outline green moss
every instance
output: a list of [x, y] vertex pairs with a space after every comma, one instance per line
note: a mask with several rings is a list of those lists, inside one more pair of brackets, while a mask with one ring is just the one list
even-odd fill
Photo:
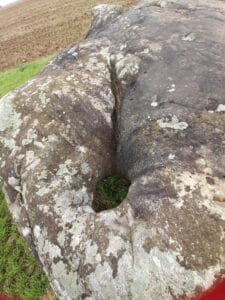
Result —
[[129, 182], [125, 179], [124, 179], [117, 175], [113, 176], [110, 176], [98, 182], [96, 188], [97, 192], [97, 196], [95, 201], [93, 205], [93, 208], [97, 211], [101, 211], [101, 210], [113, 208], [118, 206], [127, 195], [129, 186]]
[[23, 299], [39, 299], [44, 294], [48, 284], [47, 279], [40, 267], [37, 266], [35, 259], [31, 254], [19, 234], [15, 226], [11, 222], [10, 215], [2, 192], [0, 190], [0, 294], [19, 296]]
[[0, 72], [0, 97], [1, 97], [10, 91], [21, 85], [37, 74], [49, 60], [51, 58], [49, 57], [44, 57], [46, 58], [41, 58], [33, 62], [29, 63], [23, 64], [15, 68], [8, 70], [4, 72]]

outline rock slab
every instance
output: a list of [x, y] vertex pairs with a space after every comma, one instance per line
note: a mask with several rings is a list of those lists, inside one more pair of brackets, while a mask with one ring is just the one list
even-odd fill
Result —
[[[85, 40], [57, 56], [36, 78], [2, 98], [0, 104], [0, 178], [13, 219], [30, 248], [41, 262], [55, 292], [59, 299], [113, 300], [117, 299], [170, 300], [192, 295], [197, 291], [206, 289], [219, 277], [223, 277], [225, 265], [225, 36], [225, 5], [222, 1], [211, 0], [144, 1], [126, 11], [119, 7], [102, 5], [95, 8], [91, 28]], [[112, 173], [116, 170], [131, 181], [128, 196], [117, 208], [96, 213], [91, 206], [96, 198], [95, 187], [97, 181]]]

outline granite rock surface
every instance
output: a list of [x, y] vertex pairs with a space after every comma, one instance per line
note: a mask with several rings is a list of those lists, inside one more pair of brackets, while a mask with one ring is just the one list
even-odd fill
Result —
[[[225, 2], [213, 0], [148, 1], [144, 0], [128, 10], [112, 5], [101, 5], [94, 8], [92, 24], [85, 40], [57, 56], [36, 78], [0, 99], [0, 180], [14, 221], [30, 248], [40, 261], [58, 298], [64, 300], [74, 299], [105, 300], [127, 299], [140, 300], [169, 300], [191, 295], [198, 291], [210, 287], [217, 278], [223, 276], [225, 265], [225, 55]], [[96, 198], [95, 185], [100, 180], [116, 171], [131, 181], [128, 196], [117, 208], [96, 213], [91, 206]]]

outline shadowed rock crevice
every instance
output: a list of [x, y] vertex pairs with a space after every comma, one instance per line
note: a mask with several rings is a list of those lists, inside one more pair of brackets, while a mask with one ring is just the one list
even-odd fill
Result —
[[[103, 179], [97, 183], [96, 187], [96, 191], [93, 202], [92, 207], [96, 212], [114, 208], [121, 204], [127, 195], [129, 186], [130, 184], [128, 180], [119, 176], [120, 175], [113, 175]], [[111, 54], [109, 60], [109, 66], [110, 80], [111, 90], [114, 97], [114, 108], [112, 114], [113, 137], [112, 142], [112, 149], [114, 149], [114, 161], [113, 163], [115, 171], [120, 172], [116, 157], [118, 149], [117, 149], [120, 139], [120, 125], [121, 121], [120, 119], [121, 113], [122, 91], [122, 86], [117, 74], [117, 71], [115, 58], [116, 56]]]
[[[114, 108], [112, 116], [113, 131], [113, 135], [114, 137], [113, 142], [115, 150], [115, 155], [116, 157], [117, 147], [119, 142], [120, 122], [120, 117], [121, 113], [120, 112], [121, 108], [122, 94], [122, 88], [120, 80], [118, 78], [116, 67], [115, 57], [112, 54], [110, 57], [110, 64], [109, 68], [111, 84], [111, 89], [114, 96], [115, 103], [114, 104]], [[115, 166], [117, 167], [116, 163], [115, 161]]]

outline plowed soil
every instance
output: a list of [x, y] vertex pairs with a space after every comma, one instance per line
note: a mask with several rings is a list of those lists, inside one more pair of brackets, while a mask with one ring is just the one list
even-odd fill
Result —
[[14, 4], [0, 9], [0, 71], [13, 67], [22, 63], [32, 61], [40, 57], [56, 53], [73, 44], [79, 41], [83, 38], [89, 27], [90, 23], [90, 12], [92, 7], [100, 3], [120, 4], [126, 6], [133, 4], [136, 0], [46, 0], [22, 0]]

